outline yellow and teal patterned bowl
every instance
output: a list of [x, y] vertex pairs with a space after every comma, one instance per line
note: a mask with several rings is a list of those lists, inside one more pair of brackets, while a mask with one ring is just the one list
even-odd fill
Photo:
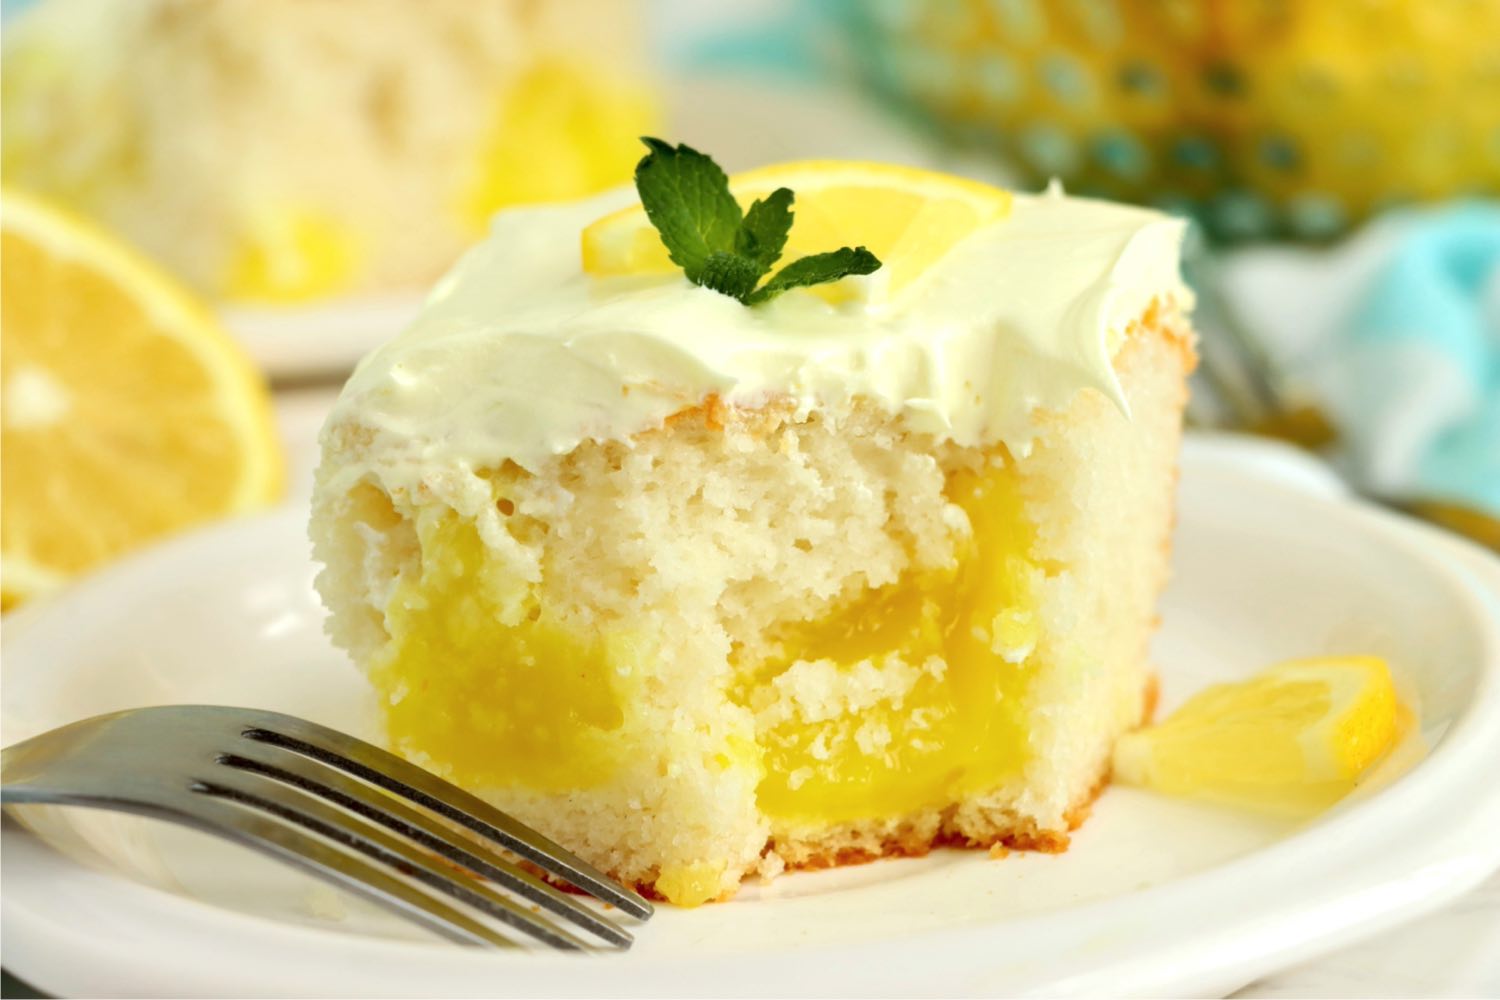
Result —
[[1500, 191], [1500, 0], [883, 0], [847, 4], [844, 25], [854, 34], [864, 70], [886, 92], [961, 139], [992, 148], [1032, 185], [1059, 176], [1071, 189], [1192, 212], [1216, 239], [1327, 238], [1390, 204]]

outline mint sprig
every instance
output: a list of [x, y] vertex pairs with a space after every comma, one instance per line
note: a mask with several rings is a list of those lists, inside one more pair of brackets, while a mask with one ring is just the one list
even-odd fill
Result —
[[743, 212], [730, 191], [727, 176], [711, 158], [681, 143], [675, 147], [659, 139], [644, 137], [649, 152], [635, 167], [635, 184], [646, 213], [673, 262], [682, 268], [688, 280], [753, 306], [791, 289], [837, 281], [846, 276], [869, 274], [881, 267], [880, 260], [863, 246], [806, 256], [786, 265], [762, 285], [762, 281], [781, 257], [793, 220], [794, 192], [781, 187]]

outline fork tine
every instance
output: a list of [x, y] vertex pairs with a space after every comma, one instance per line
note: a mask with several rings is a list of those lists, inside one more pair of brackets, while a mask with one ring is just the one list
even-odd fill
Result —
[[295, 828], [223, 801], [195, 794], [179, 804], [127, 810], [171, 820], [231, 840], [289, 864], [340, 889], [346, 890], [452, 941], [469, 946], [518, 947], [516, 942], [438, 899], [388, 874], [382, 867], [359, 856], [344, 853]]
[[482, 911], [486, 915], [552, 947], [563, 950], [587, 950], [588, 944], [506, 897], [483, 882], [440, 867], [432, 857], [355, 814], [344, 813], [301, 790], [246, 771], [225, 768], [207, 779], [198, 779], [193, 791], [266, 813], [349, 848], [382, 865], [413, 878], [429, 888]]
[[635, 892], [618, 885], [564, 847], [526, 827], [470, 793], [374, 745], [320, 725], [275, 712], [245, 711], [244, 738], [272, 744], [317, 760], [376, 785], [454, 821], [537, 865], [544, 871], [567, 882], [639, 919], [648, 919], [653, 911], [652, 905]]
[[633, 938], [628, 932], [591, 910], [576, 899], [552, 887], [508, 862], [488, 841], [481, 841], [467, 828], [447, 827], [397, 798], [312, 759], [271, 745], [250, 742], [219, 760], [222, 764], [263, 775], [332, 802], [417, 842], [432, 851], [499, 884], [618, 947], [629, 948]]

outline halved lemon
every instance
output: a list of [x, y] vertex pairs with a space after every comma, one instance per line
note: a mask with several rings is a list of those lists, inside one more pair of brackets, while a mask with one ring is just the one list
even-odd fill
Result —
[[[730, 188], [743, 207], [783, 186], [795, 192], [793, 226], [780, 263], [845, 246], [865, 245], [884, 263], [864, 284], [870, 299], [893, 298], [966, 237], [1010, 212], [1011, 193], [979, 182], [932, 171], [878, 163], [835, 161], [804, 161], [771, 166], [730, 176]], [[643, 209], [637, 204], [603, 217], [587, 227], [582, 234], [583, 269], [594, 275], [635, 275], [673, 272], [675, 268]]]
[[78, 573], [151, 539], [200, 521], [264, 505], [281, 494], [284, 467], [265, 385], [255, 369], [209, 313], [164, 273], [107, 234], [29, 196], [6, 190], [0, 197], [0, 468], [0, 593], [6, 606], [54, 588]]
[[1172, 794], [1194, 796], [1275, 811], [1304, 812], [1327, 806], [1351, 790], [1368, 768], [1392, 747], [1402, 727], [1403, 712], [1386, 662], [1375, 656], [1342, 656], [1293, 660], [1274, 666], [1248, 681], [1214, 685], [1196, 694], [1163, 722], [1123, 736], [1114, 750], [1114, 771], [1118, 780]]

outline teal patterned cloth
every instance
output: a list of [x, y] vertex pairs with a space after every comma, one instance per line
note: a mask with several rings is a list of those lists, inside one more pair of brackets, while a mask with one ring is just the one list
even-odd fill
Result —
[[24, 9], [35, 4], [39, 0], [0, 0], [0, 19], [6, 19], [20, 13]]
[[1261, 248], [1228, 254], [1220, 269], [1223, 289], [1247, 333], [1267, 348], [1298, 399], [1315, 404], [1329, 414], [1341, 433], [1335, 461], [1355, 483], [1385, 496], [1460, 502], [1500, 517], [1500, 202], [1476, 200], [1394, 213], [1374, 222], [1334, 249]]
[[1466, 501], [1500, 516], [1500, 203], [1477, 203], [1416, 216], [1394, 244], [1357, 301], [1331, 349], [1334, 356], [1347, 355], [1373, 378], [1364, 386], [1343, 382], [1336, 401], [1354, 420], [1366, 419], [1377, 424], [1405, 420], [1421, 432], [1411, 442], [1410, 464], [1406, 488], [1433, 496]]
[[1346, 314], [1306, 374], [1352, 443], [1346, 461], [1358, 477], [1387, 492], [1464, 502], [1500, 516], [1500, 203], [1474, 202], [1401, 216], [1383, 225], [1385, 241], [1368, 274], [1355, 290]]

